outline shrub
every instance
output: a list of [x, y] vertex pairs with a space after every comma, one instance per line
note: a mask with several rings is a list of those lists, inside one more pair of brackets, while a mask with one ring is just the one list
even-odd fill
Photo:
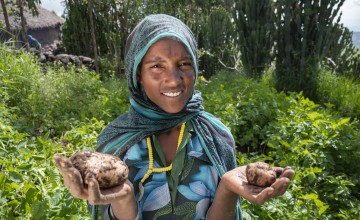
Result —
[[[73, 143], [72, 148], [68, 148], [59, 143], [55, 143], [46, 136], [40, 137], [31, 137], [25, 133], [20, 133], [9, 125], [3, 124], [0, 119], [0, 161], [1, 165], [0, 182], [1, 186], [0, 195], [0, 210], [0, 219], [7, 219], [90, 219], [85, 201], [73, 198], [65, 187], [61, 184], [62, 178], [58, 170], [52, 161], [53, 153], [66, 151], [69, 153], [76, 151], [77, 142]], [[83, 139], [89, 139], [89, 130], [87, 136], [83, 136]], [[94, 144], [86, 146], [90, 149]]]
[[358, 81], [354, 80], [347, 76], [339, 76], [324, 70], [323, 69], [321, 76], [320, 76], [318, 92], [319, 102], [331, 109], [340, 112], [342, 115], [353, 118], [360, 118], [360, 85]]
[[316, 104], [308, 99], [304, 98], [302, 94], [293, 93], [287, 94], [274, 92], [266, 83], [257, 83], [245, 78], [241, 74], [231, 73], [224, 73], [211, 78], [209, 83], [200, 82], [199, 87], [203, 92], [205, 109], [220, 117], [231, 129], [238, 147], [237, 157], [239, 164], [244, 164], [254, 161], [265, 161], [274, 165], [286, 166], [290, 165], [295, 169], [296, 174], [288, 192], [282, 197], [268, 202], [262, 206], [257, 206], [243, 200], [243, 210], [245, 219], [257, 218], [262, 219], [301, 219], [305, 216], [310, 219], [330, 219], [334, 218], [357, 219], [360, 215], [359, 188], [360, 184], [358, 177], [360, 154], [360, 122], [355, 118], [351, 119], [343, 116], [332, 109], [328, 109]]
[[21, 131], [34, 135], [42, 135], [50, 130], [50, 136], [56, 136], [69, 129], [85, 118], [91, 118], [95, 117], [109, 122], [128, 109], [128, 95], [126, 85], [126, 81], [122, 78], [113, 78], [102, 81], [99, 80], [99, 75], [85, 69], [80, 69], [70, 66], [65, 70], [63, 66], [42, 67], [30, 54], [17, 54], [5, 49], [5, 52], [0, 53], [5, 62], [0, 62], [0, 72], [3, 73], [0, 77], [2, 84], [3, 95], [6, 99], [6, 105], [14, 109], [14, 113], [17, 117], [14, 126]]

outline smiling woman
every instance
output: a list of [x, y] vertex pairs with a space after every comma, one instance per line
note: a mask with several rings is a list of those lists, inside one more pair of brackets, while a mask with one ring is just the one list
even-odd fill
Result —
[[104, 219], [234, 219], [242, 219], [240, 196], [256, 204], [263, 204], [266, 200], [284, 194], [295, 171], [289, 168], [283, 170], [269, 187], [248, 184], [245, 173], [245, 166], [237, 167], [235, 156], [235, 146], [234, 139], [228, 128], [217, 118], [204, 110], [200, 91], [193, 90], [198, 73], [197, 45], [193, 33], [183, 22], [174, 17], [162, 14], [148, 15], [136, 26], [127, 39], [125, 55], [125, 63], [131, 106], [128, 112], [118, 117], [103, 130], [98, 139], [97, 151], [115, 155], [125, 162], [129, 170], [128, 180], [123, 184], [109, 189], [100, 189], [97, 181], [92, 179], [86, 187], [82, 183], [81, 176], [66, 158], [57, 158], [56, 162], [72, 195], [89, 201], [95, 219], [100, 211]]

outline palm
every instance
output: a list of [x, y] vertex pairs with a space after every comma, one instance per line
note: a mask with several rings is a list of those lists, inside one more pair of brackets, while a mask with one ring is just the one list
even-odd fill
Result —
[[262, 187], [249, 184], [246, 178], [245, 169], [246, 171], [246, 166], [240, 166], [224, 174], [222, 181], [225, 185], [228, 190], [256, 204], [262, 204], [270, 198], [276, 197], [284, 194], [289, 184], [291, 179], [295, 172], [290, 168], [285, 168], [279, 178], [277, 178], [276, 182], [269, 187]]
[[132, 192], [132, 185], [130, 181], [126, 180], [124, 184], [110, 188], [106, 189], [100, 189], [98, 183], [96, 179], [91, 179], [89, 183], [88, 187], [85, 186], [79, 171], [74, 167], [69, 159], [65, 157], [54, 156], [54, 161], [61, 173], [64, 179], [64, 184], [69, 190], [72, 195], [77, 198], [84, 199], [88, 200], [90, 204], [108, 204], [119, 199], [123, 198]]

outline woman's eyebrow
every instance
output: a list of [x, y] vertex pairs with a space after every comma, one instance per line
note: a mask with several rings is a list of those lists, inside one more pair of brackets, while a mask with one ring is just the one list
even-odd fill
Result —
[[[162, 62], [165, 60], [162, 57], [158, 56], [153, 56], [155, 57], [148, 58], [148, 59], [143, 61], [143, 64], [149, 64], [157, 62]], [[191, 55], [190, 55], [186, 53], [187, 54], [182, 55], [181, 59], [179, 60], [185, 61], [183, 60], [188, 60], [192, 61], [192, 59]]]
[[183, 55], [182, 54], [182, 59], [192, 59], [192, 56], [190, 54], [186, 53]]
[[163, 60], [160, 56], [154, 56], [156, 57], [152, 57], [146, 60], [145, 60], [144, 64], [152, 63], [157, 62], [159, 62]]

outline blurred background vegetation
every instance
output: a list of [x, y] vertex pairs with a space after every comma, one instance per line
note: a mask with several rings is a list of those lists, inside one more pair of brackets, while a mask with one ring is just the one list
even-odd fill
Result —
[[[275, 165], [291, 166], [297, 171], [288, 193], [259, 207], [243, 200], [243, 219], [360, 219], [360, 121], [360, 92], [359, 77], [360, 53], [351, 40], [352, 32], [340, 23], [340, 10], [344, 1], [320, 0], [312, 1], [276, 0], [243, 1], [227, 0], [201, 1], [197, 0], [163, 1], [118, 0], [88, 1], [73, 0], [66, 2], [65, 21], [62, 34], [63, 45], [67, 53], [89, 56], [97, 60], [98, 72], [70, 65], [64, 66], [60, 64], [46, 65], [39, 63], [38, 58], [25, 50], [16, 51], [11, 41], [0, 43], [0, 219], [90, 219], [85, 202], [73, 198], [62, 184], [61, 176], [51, 160], [55, 153], [68, 156], [79, 150], [94, 150], [97, 136], [106, 125], [129, 108], [127, 87], [123, 69], [123, 56], [126, 37], [138, 22], [147, 14], [162, 13], [173, 15], [184, 21], [193, 31], [198, 41], [201, 73], [197, 86], [203, 95], [205, 109], [220, 118], [232, 130], [237, 146], [237, 158], [240, 165], [259, 160]], [[33, 8], [38, 1], [23, 1], [6, 4]]]

